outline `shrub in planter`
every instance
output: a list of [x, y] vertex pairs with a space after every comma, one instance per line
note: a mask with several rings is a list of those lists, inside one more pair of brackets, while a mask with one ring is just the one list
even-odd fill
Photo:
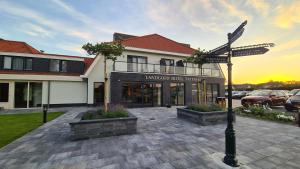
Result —
[[88, 112], [83, 115], [81, 119], [84, 120], [100, 119], [111, 118], [115, 118], [128, 117], [128, 111], [121, 105], [110, 105], [107, 112], [103, 111], [105, 110], [100, 109], [94, 112]]
[[200, 105], [196, 104], [192, 104], [194, 105], [190, 105], [185, 108], [177, 108], [177, 117], [180, 118], [185, 119], [192, 122], [202, 125], [210, 125], [223, 123], [225, 122], [227, 118], [227, 114], [226, 111], [222, 110], [224, 109], [218, 105], [214, 104], [205, 105], [201, 104]]
[[235, 112], [240, 115], [244, 116], [253, 117], [260, 119], [264, 119], [268, 120], [286, 122], [295, 122], [295, 117], [288, 114], [284, 112], [273, 112], [269, 110], [262, 108], [264, 107], [258, 106], [251, 106], [247, 107], [239, 107], [235, 109]]
[[193, 104], [188, 106], [187, 105], [187, 109], [198, 111], [203, 112], [219, 111], [222, 111], [223, 109], [222, 107], [216, 104], [207, 104], [209, 105], [203, 104]]
[[137, 117], [129, 113], [123, 106], [119, 105], [114, 105], [109, 107], [108, 111], [106, 112], [101, 109], [96, 111], [84, 112], [80, 113], [73, 121], [69, 123], [71, 127], [71, 139], [74, 140], [85, 139], [90, 138], [101, 137], [114, 136], [126, 134], [133, 134], [137, 132]]

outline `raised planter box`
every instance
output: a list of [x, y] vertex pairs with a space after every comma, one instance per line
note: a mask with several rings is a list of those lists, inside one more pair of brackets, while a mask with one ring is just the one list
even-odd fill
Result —
[[128, 134], [135, 134], [137, 131], [137, 117], [129, 113], [129, 117], [119, 118], [102, 119], [88, 120], [81, 120], [81, 118], [84, 114], [86, 112], [82, 112], [84, 113], [81, 113], [71, 122], [69, 124], [71, 128], [71, 140], [77, 140], [93, 138], [104, 137], [121, 135]]
[[218, 124], [225, 123], [227, 120], [227, 112], [225, 111], [204, 112], [201, 112], [192, 110], [185, 108], [177, 108], [177, 117], [180, 118], [185, 119], [187, 120], [204, 126]]

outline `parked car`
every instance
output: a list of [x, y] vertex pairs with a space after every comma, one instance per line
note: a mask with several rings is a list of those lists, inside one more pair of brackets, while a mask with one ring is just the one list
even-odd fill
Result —
[[300, 91], [300, 89], [294, 89], [290, 91], [288, 95], [290, 96], [288, 97], [290, 97], [294, 95], [298, 92]]
[[242, 98], [241, 100], [241, 104], [244, 106], [256, 104], [265, 105], [266, 107], [275, 106], [283, 106], [286, 102], [288, 98], [288, 97], [283, 91], [277, 90], [256, 90], [248, 94], [248, 96]]
[[291, 111], [298, 110], [300, 109], [300, 91], [297, 92], [297, 93], [292, 96], [287, 100], [285, 104], [285, 108], [287, 111]]
[[232, 98], [235, 99], [241, 99], [241, 98], [246, 96], [248, 92], [246, 91], [238, 91], [232, 95]]

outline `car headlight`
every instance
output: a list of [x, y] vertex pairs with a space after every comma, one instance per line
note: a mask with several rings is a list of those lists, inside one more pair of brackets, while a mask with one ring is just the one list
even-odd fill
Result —
[[286, 102], [286, 103], [291, 104], [291, 100], [289, 98]]

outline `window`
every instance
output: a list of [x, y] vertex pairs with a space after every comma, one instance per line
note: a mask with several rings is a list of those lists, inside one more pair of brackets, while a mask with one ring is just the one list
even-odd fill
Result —
[[11, 69], [11, 62], [12, 58], [10, 57], [4, 57], [4, 63], [3, 68], [6, 69]]
[[161, 89], [162, 85], [159, 83], [142, 83], [130, 82], [126, 82], [122, 84], [122, 101], [123, 103], [128, 105], [129, 106], [160, 106], [161, 104], [161, 97], [162, 93]]
[[172, 73], [170, 74], [174, 73], [174, 60], [172, 59], [161, 59], [160, 62], [161, 73], [168, 73], [166, 74]]
[[127, 62], [128, 62], [127, 66], [127, 70], [130, 72], [147, 72], [147, 59], [146, 57], [138, 56], [132, 56], [128, 55]]
[[14, 60], [13, 61], [12, 66], [13, 70], [23, 70], [24, 66], [24, 63], [23, 58], [16, 57], [12, 59]]
[[25, 63], [24, 67], [25, 65], [25, 70], [32, 70], [32, 59], [30, 58], [25, 58]]
[[104, 83], [100, 82], [94, 82], [94, 104], [99, 105], [103, 104], [104, 102]]
[[61, 61], [61, 72], [67, 72], [67, 61]]
[[9, 87], [9, 84], [7, 83], [0, 83], [0, 102], [8, 102]]
[[184, 105], [185, 99], [184, 100], [185, 95], [184, 88], [185, 90], [184, 83], [170, 83], [170, 93], [171, 101], [171, 105]]
[[60, 65], [59, 60], [50, 60], [50, 71], [55, 72], [59, 72], [60, 70]]
[[216, 98], [219, 97], [220, 93], [219, 95], [219, 84], [207, 84], [206, 87], [206, 93], [207, 101], [210, 102], [215, 102]]

